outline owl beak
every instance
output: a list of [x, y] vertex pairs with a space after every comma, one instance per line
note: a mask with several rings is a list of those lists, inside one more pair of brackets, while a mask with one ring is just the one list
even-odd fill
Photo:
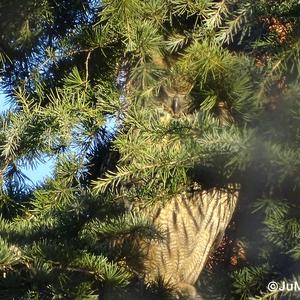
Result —
[[172, 100], [172, 104], [171, 107], [174, 114], [175, 114], [179, 113], [180, 109], [180, 104], [179, 97], [175, 96]]

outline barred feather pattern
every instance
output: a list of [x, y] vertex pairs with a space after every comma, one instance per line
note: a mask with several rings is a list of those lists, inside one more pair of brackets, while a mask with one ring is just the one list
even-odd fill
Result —
[[211, 253], [221, 241], [225, 230], [230, 221], [236, 205], [239, 193], [237, 188], [230, 187], [228, 188], [213, 188], [209, 190], [197, 190], [192, 193], [187, 193], [179, 194], [163, 205], [152, 208], [148, 212], [153, 219], [154, 224], [161, 228], [165, 234], [165, 238], [161, 241], [154, 241], [140, 247], [145, 250], [144, 263], [144, 274], [146, 282], [152, 282], [160, 278], [186, 293], [192, 294], [192, 299], [202, 299], [196, 297], [196, 291], [193, 287], [200, 274], [203, 269], [208, 258]]

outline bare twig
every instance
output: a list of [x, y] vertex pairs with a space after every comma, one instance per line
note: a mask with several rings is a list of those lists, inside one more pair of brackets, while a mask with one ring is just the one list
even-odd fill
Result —
[[87, 90], [88, 86], [89, 70], [89, 59], [90, 61], [91, 54], [93, 50], [90, 50], [87, 55], [87, 57], [85, 63], [86, 76], [85, 79], [85, 90]]

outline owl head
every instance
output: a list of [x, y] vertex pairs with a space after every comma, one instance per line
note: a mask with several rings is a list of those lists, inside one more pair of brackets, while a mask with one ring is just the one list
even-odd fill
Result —
[[190, 104], [189, 90], [185, 89], [179, 89], [173, 85], [171, 86], [162, 86], [160, 89], [159, 94], [157, 99], [163, 107], [164, 111], [168, 113], [174, 117], [179, 117], [180, 115], [188, 113]]
[[159, 92], [156, 98], [155, 105], [157, 105], [163, 109], [164, 113], [168, 113], [172, 117], [177, 117], [188, 112], [190, 105], [190, 99], [189, 95], [193, 87], [192, 80], [189, 75], [176, 65], [180, 59], [181, 56], [177, 53], [169, 54], [166, 57], [159, 52], [153, 52], [151, 56], [153, 63], [161, 69], [165, 71], [166, 78], [166, 82], [160, 87]]

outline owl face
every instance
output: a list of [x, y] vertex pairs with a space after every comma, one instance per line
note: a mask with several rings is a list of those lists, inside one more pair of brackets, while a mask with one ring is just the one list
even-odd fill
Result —
[[179, 116], [182, 114], [187, 113], [189, 106], [189, 98], [187, 93], [180, 92], [173, 89], [162, 87], [159, 94], [158, 99], [159, 102], [162, 103], [164, 110], [171, 114], [173, 117]]

